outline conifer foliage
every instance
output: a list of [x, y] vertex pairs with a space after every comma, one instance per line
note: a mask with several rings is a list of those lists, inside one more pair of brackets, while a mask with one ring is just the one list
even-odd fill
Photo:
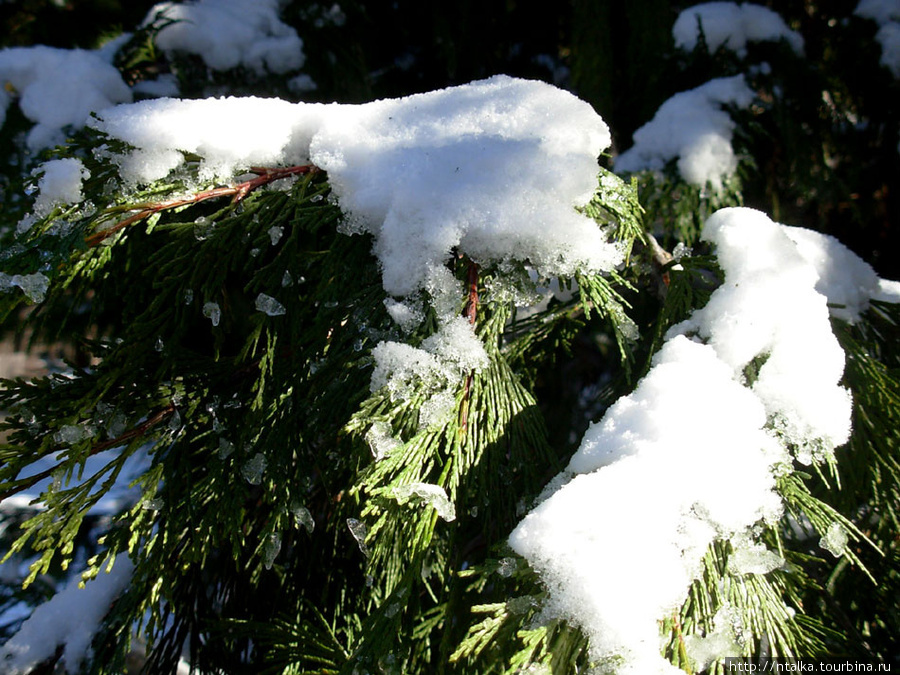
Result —
[[[671, 12], [668, 53], [659, 60], [674, 89], [641, 94], [658, 109], [619, 137], [620, 105], [566, 90], [568, 65], [588, 96], [584, 63], [612, 63], [611, 34], [590, 52], [547, 54], [526, 8], [481, 9], [507, 28], [533, 26], [504, 59], [483, 44], [483, 68], [451, 53], [425, 58], [417, 47], [424, 28], [452, 37], [456, 20], [436, 14], [427, 21], [399, 2], [381, 9], [409, 21], [409, 52], [389, 53], [364, 30], [374, 18], [359, 4], [196, 2], [151, 4], [137, 29], [95, 50], [13, 46], [0, 50], [0, 150], [8, 157], [0, 255], [0, 327], [20, 347], [47, 355], [45, 373], [4, 380], [0, 389], [0, 540], [6, 557], [0, 569], [0, 670], [12, 673], [430, 673], [614, 673], [723, 672], [726, 657], [844, 656], [889, 663], [897, 658], [900, 506], [900, 283], [887, 251], [895, 239], [900, 170], [895, 7], [864, 0], [850, 16], [795, 2], [782, 16], [763, 6], [714, 2]], [[83, 100], [56, 99], [66, 67], [85, 81]], [[584, 6], [557, 8], [567, 42]], [[860, 60], [860, 77], [844, 80], [840, 52]]]

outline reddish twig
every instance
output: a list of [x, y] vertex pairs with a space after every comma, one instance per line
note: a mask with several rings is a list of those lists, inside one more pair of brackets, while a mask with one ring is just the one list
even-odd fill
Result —
[[[95, 444], [91, 449], [87, 456], [93, 456], [111, 448], [121, 446], [134, 439], [141, 436], [149, 430], [176, 412], [174, 404], [170, 404], [148, 417], [145, 421], [115, 438]], [[51, 477], [63, 464], [59, 464], [22, 480], [16, 487], [0, 495], [0, 501], [31, 487], [42, 480]]]
[[[467, 275], [468, 299], [464, 311], [464, 315], [468, 320], [470, 324], [474, 327], [476, 323], [479, 298], [478, 293], [479, 268], [477, 263], [470, 261]], [[463, 400], [460, 418], [461, 428], [464, 432], [467, 428], [469, 401], [471, 388], [474, 378], [474, 372], [470, 372], [466, 378]]]
[[189, 196], [146, 205], [135, 206], [138, 212], [120, 221], [110, 228], [94, 233], [85, 239], [88, 246], [93, 247], [122, 229], [164, 210], [190, 205], [217, 198], [231, 196], [234, 204], [238, 203], [244, 199], [255, 189], [284, 178], [312, 173], [320, 171], [314, 164], [277, 168], [252, 167], [251, 172], [257, 174], [257, 177], [233, 186], [215, 188], [199, 192]]

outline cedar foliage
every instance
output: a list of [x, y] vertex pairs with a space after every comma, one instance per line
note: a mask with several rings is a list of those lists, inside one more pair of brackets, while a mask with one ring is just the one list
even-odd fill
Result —
[[[597, 193], [585, 212], [631, 251], [619, 273], [560, 280], [575, 292], [533, 316], [517, 317], [508, 288], [529, 289], [527, 271], [486, 267], [456, 255], [445, 262], [465, 289], [457, 303], [487, 348], [490, 365], [453, 383], [454, 413], [422, 427], [426, 383], [411, 381], [404, 396], [369, 389], [374, 345], [395, 335], [369, 236], [343, 234], [326, 175], [310, 167], [269, 167], [242, 193], [195, 188], [197, 165], [137, 191], [123, 191], [116, 167], [90, 152], [115, 141], [81, 129], [51, 155], [80, 157], [91, 171], [83, 204], [55, 211], [18, 238], [15, 225], [31, 204], [24, 190], [41, 158], [26, 154], [16, 134], [29, 124], [12, 106], [0, 136], [5, 157], [2, 270], [9, 275], [45, 270], [52, 283], [41, 303], [16, 290], [0, 295], [3, 330], [26, 346], [65, 345], [68, 364], [44, 377], [3, 382], [1, 393], [0, 491], [5, 498], [51, 476], [41, 509], [4, 510], [1, 537], [8, 559], [29, 563], [27, 576], [3, 584], [0, 609], [48, 599], [72, 560], [87, 561], [86, 579], [126, 551], [137, 565], [132, 582], [105, 619], [86, 673], [122, 673], [138, 632], [148, 645], [144, 673], [172, 673], [184, 652], [201, 673], [518, 673], [541, 665], [558, 674], [591, 669], [586, 639], [576, 628], [540, 615], [546, 590], [534, 572], [505, 546], [505, 539], [546, 483], [566, 464], [587, 424], [646, 373], [667, 329], [704, 304], [721, 279], [713, 253], [697, 240], [705, 217], [721, 206], [751, 204], [780, 220], [836, 234], [889, 279], [900, 275], [888, 252], [896, 247], [900, 169], [896, 82], [878, 63], [871, 22], [845, 16], [843, 7], [796, 1], [777, 8], [808, 41], [804, 59], [782, 45], [757, 45], [743, 62], [726, 50], [675, 53], [667, 32], [678, 8], [630, 5], [599, 11], [589, 3], [542, 5], [463, 2], [447, 10], [406, 3], [342, 3], [346, 24], [313, 28], [322, 6], [293, 1], [282, 12], [304, 38], [316, 100], [361, 101], [431, 89], [495, 73], [553, 79], [538, 54], [570, 69], [572, 86], [604, 115], [621, 147], [667, 96], [766, 59], [776, 67], [751, 76], [758, 99], [750, 111], [734, 111], [741, 165], [722, 191], [686, 185], [674, 169], [619, 179], [600, 166]], [[899, 309], [876, 302], [858, 325], [832, 321], [848, 357], [844, 380], [854, 396], [854, 434], [834, 461], [784, 478], [778, 486], [793, 520], [805, 526], [772, 528], [762, 536], [789, 564], [765, 575], [737, 576], [728, 570], [728, 545], [713, 545], [681, 611], [661, 626], [670, 660], [692, 673], [684, 639], [711, 629], [717, 611], [728, 602], [747, 629], [743, 653], [893, 659], [897, 633], [900, 410]], [[179, 76], [185, 96], [202, 96], [227, 84], [230, 92], [290, 95], [281, 82], [249, 77], [247, 72], [210, 73], [195, 58], [167, 57], [154, 50], [152, 25], [123, 46], [117, 64], [131, 81], [169, 69]], [[131, 457], [145, 452], [151, 463], [136, 483], [142, 497], [109, 520], [88, 515]], [[457, 514], [451, 522], [415, 498], [398, 497], [397, 487], [426, 482], [444, 488]], [[816, 544], [835, 522], [846, 528], [852, 543], [838, 560]], [[39, 26], [21, 19], [58, 11], [41, 2], [34, 9], [2, 6], [4, 25]], [[378, 462], [373, 459], [373, 437], [385, 431], [403, 443]], [[114, 459], [92, 476], [82, 472], [86, 458], [120, 447]], [[418, 345], [437, 330], [433, 314], [404, 340]], [[284, 313], [254, 311], [260, 293], [278, 300]], [[29, 465], [55, 457], [44, 476], [20, 477]], [[287, 190], [264, 188], [287, 171], [294, 181]], [[693, 249], [676, 262], [663, 254], [680, 243]], [[640, 38], [643, 25], [653, 26], [660, 40]], [[411, 54], [415, 68], [397, 66]]]

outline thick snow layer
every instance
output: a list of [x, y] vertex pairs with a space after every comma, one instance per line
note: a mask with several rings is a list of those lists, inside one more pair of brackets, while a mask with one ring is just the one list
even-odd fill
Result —
[[551, 593], [549, 612], [581, 625], [589, 636], [595, 658], [622, 656], [626, 662], [620, 673], [679, 673], [659, 655], [659, 620], [675, 611], [683, 602], [691, 581], [699, 575], [702, 556], [714, 538], [734, 535], [761, 519], [774, 520], [782, 513], [770, 466], [781, 457], [777, 441], [764, 429], [766, 414], [760, 400], [733, 378], [732, 372], [717, 356], [713, 348], [679, 336], [669, 341], [655, 358], [654, 366], [632, 395], [620, 400], [588, 431], [568, 470], [580, 473], [531, 512], [510, 536], [510, 545], [540, 572]]
[[[809, 459], [808, 453], [827, 452], [846, 441], [850, 431], [850, 396], [838, 383], [844, 368], [844, 353], [831, 331], [826, 297], [815, 289], [820, 280], [816, 267], [808, 262], [782, 227], [760, 212], [743, 208], [719, 210], [708, 220], [703, 231], [703, 238], [715, 244], [719, 261], [726, 275], [725, 282], [713, 295], [708, 304], [685, 322], [673, 328], [670, 333], [695, 333], [714, 347], [720, 359], [731, 367], [736, 378], [741, 378], [751, 362], [763, 360], [752, 387], [789, 441], [797, 445], [801, 459]], [[825, 287], [837, 287], [836, 281], [826, 279]], [[855, 266], [848, 275], [858, 274]]]
[[786, 40], [796, 54], [802, 55], [804, 43], [802, 37], [796, 32], [790, 29], [779, 14], [764, 6], [746, 3], [740, 4], [729, 2], [710, 2], [693, 6], [681, 12], [673, 26], [673, 36], [677, 47], [689, 51], [695, 48], [699, 40], [701, 26], [709, 51], [714, 52], [723, 45], [741, 56], [746, 54], [747, 43], [756, 42]]
[[784, 562], [754, 541], [749, 528], [759, 521], [773, 522], [782, 512], [772, 469], [790, 470], [789, 447], [802, 463], [820, 460], [849, 435], [851, 404], [849, 395], [840, 385], [845, 356], [831, 330], [827, 302], [845, 305], [834, 310], [854, 320], [871, 298], [900, 299], [895, 282], [881, 282], [864, 262], [827, 236], [778, 225], [759, 212], [741, 207], [717, 211], [705, 224], [703, 238], [714, 244], [725, 278], [705, 307], [671, 330], [650, 371], [633, 393], [617, 401], [599, 422], [589, 428], [565, 472], [555, 479], [550, 494], [518, 526], [508, 541], [540, 573], [550, 592], [547, 613], [575, 622], [588, 633], [595, 658], [623, 657], [622, 673], [678, 673], [659, 654], [658, 622], [682, 605], [690, 584], [699, 575], [701, 556], [714, 539], [729, 539], [734, 549], [733, 571], [739, 574], [766, 573]]
[[294, 29], [281, 21], [278, 15], [280, 0], [258, 0], [249, 3], [242, 0], [196, 0], [185, 3], [164, 2], [153, 6], [144, 22], [149, 23], [159, 16], [176, 21], [157, 32], [156, 45], [165, 52], [179, 51], [199, 55], [209, 67], [215, 70], [227, 70], [242, 66], [248, 68], [261, 75], [267, 72], [278, 74], [301, 68], [305, 61], [302, 42]]
[[881, 64], [890, 70], [895, 78], [900, 78], [900, 0], [860, 0], [854, 12], [855, 15], [874, 20], [880, 27], [875, 36], [882, 48]]
[[714, 79], [697, 88], [676, 94], [662, 104], [651, 121], [639, 128], [633, 135], [634, 145], [615, 160], [616, 172], [633, 172], [643, 170], [661, 171], [670, 160], [677, 159], [677, 168], [685, 181], [701, 187], [709, 183], [716, 188], [720, 187], [723, 179], [737, 170], [737, 160], [731, 145], [732, 136], [735, 124], [722, 106], [731, 105], [745, 108], [753, 101], [754, 95], [741, 75], [731, 77]]
[[611, 143], [608, 128], [590, 106], [570, 94], [543, 83], [498, 76], [488, 80], [396, 100], [384, 100], [362, 105], [293, 104], [274, 99], [234, 98], [182, 101], [169, 99], [145, 101], [104, 111], [96, 127], [139, 148], [133, 155], [117, 158], [126, 176], [136, 182], [155, 181], [180, 164], [183, 150], [199, 154], [205, 160], [204, 177], [224, 179], [251, 165], [295, 164], [310, 161], [327, 171], [339, 204], [349, 216], [347, 230], [372, 232], [376, 239], [376, 252], [382, 264], [385, 289], [394, 296], [405, 296], [426, 288], [429, 276], [455, 248], [480, 261], [492, 259], [529, 259], [544, 276], [570, 275], [576, 270], [608, 270], [621, 261], [621, 253], [592, 221], [574, 209], [588, 201], [597, 185], [597, 156]]
[[[0, 83], [8, 84], [14, 91], [23, 115], [36, 124], [27, 135], [28, 148], [38, 150], [61, 143], [65, 140], [63, 130], [68, 127], [81, 128], [92, 112], [132, 100], [132, 92], [109, 61], [109, 50], [98, 52], [60, 49], [43, 46], [17, 47], [0, 50]], [[0, 96], [0, 124], [5, 118], [6, 107]]]
[[25, 675], [36, 665], [54, 655], [58, 645], [65, 645], [62, 658], [68, 672], [76, 672], [89, 651], [91, 641], [110, 605], [127, 585], [131, 578], [133, 566], [126, 556], [118, 556], [111, 572], [102, 571], [94, 580], [86, 582], [83, 588], [72, 582], [47, 602], [37, 607], [15, 635], [0, 649], [0, 662], [6, 675]]

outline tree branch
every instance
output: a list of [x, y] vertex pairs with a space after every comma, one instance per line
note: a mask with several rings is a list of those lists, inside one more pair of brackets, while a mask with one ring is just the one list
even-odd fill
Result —
[[[111, 448], [121, 446], [134, 439], [141, 436], [175, 412], [175, 404], [170, 404], [148, 417], [145, 421], [115, 438], [100, 442], [94, 445], [88, 454], [88, 458]], [[63, 462], [15, 483], [16, 487], [0, 494], [0, 502], [5, 499], [33, 486], [42, 480], [50, 477], [63, 466]]]
[[160, 211], [185, 206], [220, 197], [231, 196], [234, 204], [238, 203], [247, 197], [253, 190], [284, 178], [318, 172], [318, 167], [309, 164], [281, 168], [251, 167], [251, 172], [256, 173], [257, 177], [233, 186], [215, 188], [199, 192], [189, 196], [156, 203], [138, 205], [129, 210], [141, 209], [138, 212], [126, 218], [107, 229], [96, 232], [85, 239], [89, 247], [94, 247], [117, 232], [134, 223], [143, 220]]

